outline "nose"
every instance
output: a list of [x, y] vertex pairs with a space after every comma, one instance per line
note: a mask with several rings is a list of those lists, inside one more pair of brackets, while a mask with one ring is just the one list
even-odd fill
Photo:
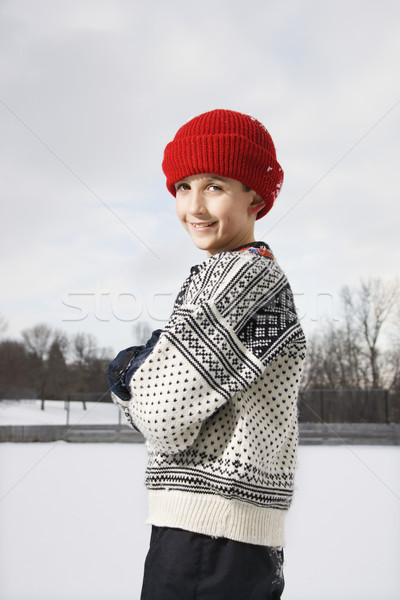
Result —
[[206, 212], [205, 207], [203, 194], [202, 194], [201, 190], [196, 189], [192, 189], [190, 193], [190, 201], [189, 205], [191, 214], [203, 214]]

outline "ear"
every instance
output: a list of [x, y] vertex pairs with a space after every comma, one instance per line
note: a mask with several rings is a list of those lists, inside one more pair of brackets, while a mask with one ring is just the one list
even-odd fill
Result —
[[266, 204], [264, 200], [257, 194], [255, 194], [249, 206], [248, 210], [250, 215], [256, 215], [265, 205]]

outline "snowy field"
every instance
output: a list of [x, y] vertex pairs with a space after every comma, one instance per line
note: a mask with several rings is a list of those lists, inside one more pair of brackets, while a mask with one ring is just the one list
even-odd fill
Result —
[[[139, 600], [143, 563], [148, 546], [149, 528], [146, 524], [146, 494], [143, 484], [146, 454], [143, 444], [72, 444], [58, 442], [47, 444], [0, 444], [0, 600]], [[302, 446], [299, 450], [299, 465], [295, 500], [288, 517], [284, 600], [400, 600], [400, 447], [374, 446]], [[76, 407], [76, 419], [79, 411], [86, 421], [85, 412]], [[9, 420], [2, 411], [0, 423]], [[39, 412], [38, 418], [44, 418], [45, 413]]]
[[[0, 425], [63, 425], [67, 424], [67, 417], [69, 420], [69, 424], [117, 424], [122, 413], [114, 403], [103, 403], [87, 402], [85, 411], [82, 402], [70, 402], [68, 412], [63, 401], [56, 401], [46, 400], [44, 410], [40, 410], [41, 402], [38, 400], [2, 400], [0, 403]], [[124, 417], [122, 415], [122, 422], [125, 423]]]

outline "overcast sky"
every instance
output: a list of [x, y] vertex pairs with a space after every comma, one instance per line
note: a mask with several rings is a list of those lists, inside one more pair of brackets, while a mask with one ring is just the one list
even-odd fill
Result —
[[323, 314], [339, 319], [339, 288], [372, 277], [392, 279], [398, 274], [400, 121], [400, 5], [398, 0], [337, 0], [333, 2], [310, 1], [226, 0], [178, 1], [0, 0], [0, 90], [1, 298], [0, 313], [8, 322], [7, 336], [17, 339], [21, 330], [42, 322], [71, 334], [80, 330], [96, 335], [99, 344], [115, 351], [132, 344], [132, 325], [142, 320], [161, 328], [168, 317], [175, 296], [191, 265], [204, 260], [204, 254], [195, 248], [175, 217], [173, 197], [167, 192], [161, 166], [164, 147], [182, 124], [195, 115], [218, 107], [249, 113], [263, 122], [272, 135], [285, 176], [283, 188], [272, 211], [258, 223], [256, 237], [269, 243], [291, 282], [306, 333], [313, 330]]

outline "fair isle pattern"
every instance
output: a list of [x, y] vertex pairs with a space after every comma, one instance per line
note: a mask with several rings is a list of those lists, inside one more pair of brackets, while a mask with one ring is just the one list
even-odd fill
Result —
[[146, 482], [149, 489], [153, 490], [169, 488], [189, 493], [217, 494], [228, 499], [239, 499], [256, 506], [288, 510], [292, 494], [292, 485], [285, 490], [282, 486], [278, 489], [272, 486], [257, 486], [248, 482], [244, 483], [204, 472], [188, 467], [184, 469], [173, 467], [168, 468], [164, 465], [159, 468], [151, 468], [148, 472]]
[[[255, 381], [246, 394], [233, 397], [231, 402], [222, 405], [213, 416], [205, 421], [194, 443], [183, 452], [166, 456], [155, 454], [150, 459], [146, 482], [149, 489], [164, 487], [186, 491], [191, 488], [193, 492], [218, 494], [230, 498], [269, 508], [288, 509], [292, 495], [297, 439], [297, 408], [296, 403], [298, 382], [302, 362], [290, 356], [288, 351], [274, 361], [270, 371]], [[194, 470], [198, 470], [198, 478], [193, 477]], [[193, 399], [189, 406], [195, 410]], [[281, 378], [285, 382], [279, 385]]]
[[292, 293], [287, 282], [280, 289], [278, 294], [272, 298], [268, 304], [264, 306], [259, 306], [258, 310], [252, 319], [243, 324], [239, 332], [239, 337], [262, 362], [265, 362], [267, 356], [276, 349], [282, 348], [282, 332], [286, 332], [286, 340], [297, 336], [299, 324]]
[[[214, 263], [207, 268], [206, 278], [202, 275], [205, 268], [198, 267], [186, 282], [176, 302], [173, 317], [170, 322], [172, 330], [176, 320], [188, 313], [187, 309], [179, 310], [181, 304], [195, 304], [207, 301], [217, 294], [221, 280], [225, 279], [226, 285], [215, 301], [217, 312], [217, 323], [210, 314], [210, 326], [220, 327], [222, 316], [235, 328], [241, 341], [264, 363], [286, 345], [288, 340], [299, 335], [300, 328], [291, 290], [286, 278], [275, 261], [270, 260], [267, 268], [265, 258], [256, 247], [258, 260], [243, 261], [241, 255], [233, 256], [229, 266], [231, 278], [227, 277], [225, 254], [214, 256]], [[234, 269], [234, 263], [239, 264], [241, 269]]]
[[[230, 332], [227, 332], [226, 325], [218, 314], [213, 311], [211, 306], [206, 305], [194, 314], [187, 314], [177, 322], [172, 330], [167, 327], [165, 333], [168, 338], [187, 360], [190, 364], [210, 385], [217, 392], [222, 394], [227, 401], [240, 389], [246, 387], [248, 381], [260, 375], [262, 370], [261, 366], [254, 362], [244, 346], [232, 343]], [[176, 316], [181, 316], [182, 312], [178, 310]]]
[[[172, 316], [150, 355], [134, 374], [131, 383], [132, 398], [128, 405], [129, 419], [146, 437], [149, 453], [146, 484], [152, 495], [150, 522], [191, 529], [210, 535], [235, 535], [227, 524], [216, 532], [201, 507], [223, 506], [224, 515], [231, 505], [238, 518], [255, 519], [258, 531], [246, 534], [246, 528], [240, 530], [240, 540], [264, 544], [281, 538], [282, 513], [288, 509], [292, 498], [297, 444], [297, 395], [305, 353], [305, 339], [295, 311], [292, 293], [285, 276], [273, 258], [258, 252], [242, 251], [217, 254], [193, 269], [176, 300]], [[177, 494], [173, 510], [165, 491]], [[188, 517], [188, 503], [193, 506], [197, 516]], [[271, 526], [275, 533], [268, 537]]]

